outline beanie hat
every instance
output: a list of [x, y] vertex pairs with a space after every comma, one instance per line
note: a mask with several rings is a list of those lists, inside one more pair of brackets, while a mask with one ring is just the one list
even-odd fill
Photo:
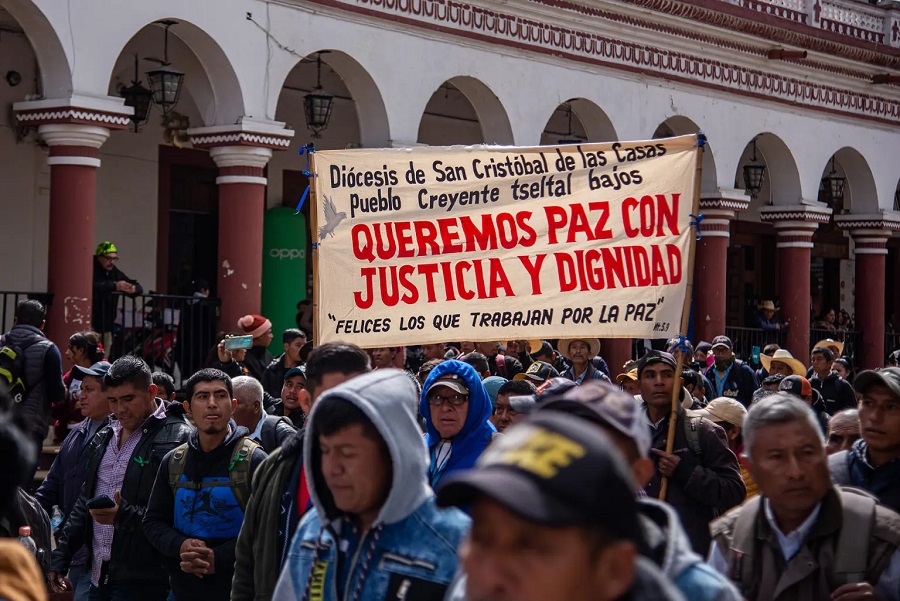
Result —
[[264, 334], [268, 331], [272, 329], [272, 323], [264, 317], [259, 315], [250, 314], [242, 317], [238, 320], [237, 325], [241, 332], [245, 335], [249, 335], [256, 338]]
[[96, 247], [95, 252], [95, 256], [100, 256], [112, 253], [117, 253], [117, 247], [112, 243], [108, 241], [103, 241]]

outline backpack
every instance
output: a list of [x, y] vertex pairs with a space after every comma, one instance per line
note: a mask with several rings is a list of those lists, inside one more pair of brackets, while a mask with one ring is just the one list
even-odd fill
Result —
[[240, 443], [236, 445], [228, 469], [229, 483], [215, 482], [195, 482], [181, 481], [184, 470], [188, 448], [188, 443], [183, 443], [175, 449], [168, 466], [169, 482], [174, 494], [178, 488], [185, 488], [193, 490], [209, 487], [219, 487], [226, 486], [230, 487], [243, 512], [246, 508], [250, 494], [250, 459], [254, 451], [262, 445], [248, 438], [244, 437]]
[[24, 353], [17, 347], [6, 345], [6, 340], [3, 336], [0, 340], [0, 356], [0, 380], [6, 384], [8, 391], [9, 397], [14, 404], [19, 404], [23, 402], [27, 391], [25, 382], [24, 371]]
[[[869, 556], [869, 543], [875, 521], [876, 500], [866, 492], [851, 488], [841, 488], [839, 492], [842, 509], [842, 525], [835, 548], [835, 555], [832, 575], [836, 585], [865, 581]], [[731, 548], [739, 559], [735, 563], [732, 579], [746, 595], [755, 583], [754, 564], [755, 535], [757, 516], [760, 510], [761, 496], [756, 496], [746, 502], [735, 523]]]

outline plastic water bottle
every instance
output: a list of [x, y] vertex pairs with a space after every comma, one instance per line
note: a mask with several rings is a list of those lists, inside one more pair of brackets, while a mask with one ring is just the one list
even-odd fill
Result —
[[53, 532], [57, 532], [58, 529], [63, 520], [63, 516], [59, 507], [54, 505], [52, 514], [51, 519], [51, 526]]
[[37, 556], [37, 547], [34, 541], [31, 537], [31, 528], [28, 526], [23, 526], [19, 528], [19, 534], [18, 541], [33, 555]]

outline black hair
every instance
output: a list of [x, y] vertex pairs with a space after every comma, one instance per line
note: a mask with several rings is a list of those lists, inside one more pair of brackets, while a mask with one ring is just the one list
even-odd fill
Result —
[[212, 368], [204, 368], [195, 373], [184, 383], [183, 388], [188, 402], [190, 402], [194, 392], [194, 387], [199, 383], [220, 381], [224, 383], [228, 392], [229, 396], [233, 397], [233, 388], [231, 378], [224, 372], [220, 370]]
[[706, 390], [702, 383], [702, 376], [697, 372], [692, 369], [683, 369], [681, 376], [684, 382], [684, 386], [692, 385], [696, 388], [702, 390]]
[[291, 328], [284, 330], [282, 337], [282, 344], [289, 344], [298, 338], [307, 338], [306, 334], [302, 330], [295, 328]]
[[32, 299], [27, 299], [19, 302], [16, 307], [15, 315], [16, 324], [32, 326], [38, 328], [42, 326], [46, 318], [46, 314], [44, 306], [40, 301]]
[[778, 344], [772, 343], [765, 346], [762, 353], [768, 356], [772, 355], [781, 348]]
[[338, 342], [324, 344], [313, 349], [309, 356], [305, 370], [308, 390], [313, 390], [320, 386], [324, 375], [331, 373], [340, 373], [344, 374], [357, 373], [365, 373], [371, 370], [368, 354], [356, 345]]
[[487, 373], [489, 370], [489, 365], [487, 357], [483, 354], [478, 352], [473, 352], [466, 355], [462, 358], [462, 361], [470, 365], [479, 373], [482, 378], [486, 377]]
[[152, 376], [151, 371], [147, 363], [140, 358], [132, 355], [124, 355], [112, 363], [111, 367], [104, 377], [103, 384], [107, 387], [111, 386], [115, 387], [130, 383], [137, 389], [146, 389], [152, 384]]
[[779, 384], [786, 376], [783, 374], [772, 374], [763, 379], [762, 384], [772, 385], [773, 384]]
[[166, 400], [170, 399], [175, 392], [175, 383], [173, 378], [169, 374], [162, 372], [154, 372], [151, 377], [153, 384], [157, 385], [158, 388], [165, 391], [165, 398]]
[[419, 369], [416, 377], [424, 381], [433, 369], [438, 365], [444, 361], [440, 359], [431, 359], [422, 364]]
[[532, 358], [543, 357], [547, 357], [552, 363], [554, 351], [553, 347], [549, 341], [543, 340], [540, 347], [538, 351], [532, 354]]
[[515, 396], [520, 395], [531, 395], [536, 393], [536, 386], [531, 382], [526, 379], [522, 379], [518, 380], [511, 380], [501, 385], [497, 392], [498, 395], [503, 394], [511, 394]]
[[102, 361], [105, 357], [104, 352], [101, 347], [101, 337], [97, 332], [89, 331], [74, 333], [69, 339], [69, 345], [74, 348], [80, 349], [84, 351], [90, 360], [92, 364]]
[[198, 293], [204, 290], [208, 291], [211, 289], [210, 284], [206, 279], [199, 278], [192, 281], [191, 285], [192, 293]]
[[835, 359], [835, 355], [833, 351], [829, 348], [825, 347], [815, 347], [812, 351], [811, 355], [822, 354], [826, 361], [832, 361]]

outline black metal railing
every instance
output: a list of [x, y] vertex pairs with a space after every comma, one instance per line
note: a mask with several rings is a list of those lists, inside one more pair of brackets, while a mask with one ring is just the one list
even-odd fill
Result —
[[0, 332], [6, 332], [13, 327], [16, 306], [23, 300], [39, 300], [47, 310], [52, 302], [53, 297], [52, 293], [38, 292], [0, 291]]
[[158, 294], [129, 295], [114, 293], [94, 298], [93, 328], [102, 335], [108, 358], [112, 360], [127, 354], [140, 356], [155, 370], [161, 370], [173, 375], [177, 380], [185, 379], [202, 367], [215, 339], [219, 308], [219, 299]]
[[731, 339], [734, 346], [734, 352], [738, 359], [744, 361], [751, 362], [754, 356], [762, 352], [766, 345], [773, 344], [784, 345], [785, 333], [782, 331], [767, 331], [756, 328], [726, 326], [725, 331], [725, 335]]
[[[862, 347], [862, 333], [855, 331], [837, 330], [833, 331], [824, 329], [811, 329], [809, 342], [810, 346], [810, 350], [819, 342], [823, 340], [830, 339], [843, 343], [843, 349], [840, 355], [850, 359], [853, 365], [857, 365], [859, 351]], [[803, 361], [808, 361], [808, 358], [804, 358]]]
[[885, 337], [885, 356], [896, 350], [900, 349], [900, 332], [886, 332]]

